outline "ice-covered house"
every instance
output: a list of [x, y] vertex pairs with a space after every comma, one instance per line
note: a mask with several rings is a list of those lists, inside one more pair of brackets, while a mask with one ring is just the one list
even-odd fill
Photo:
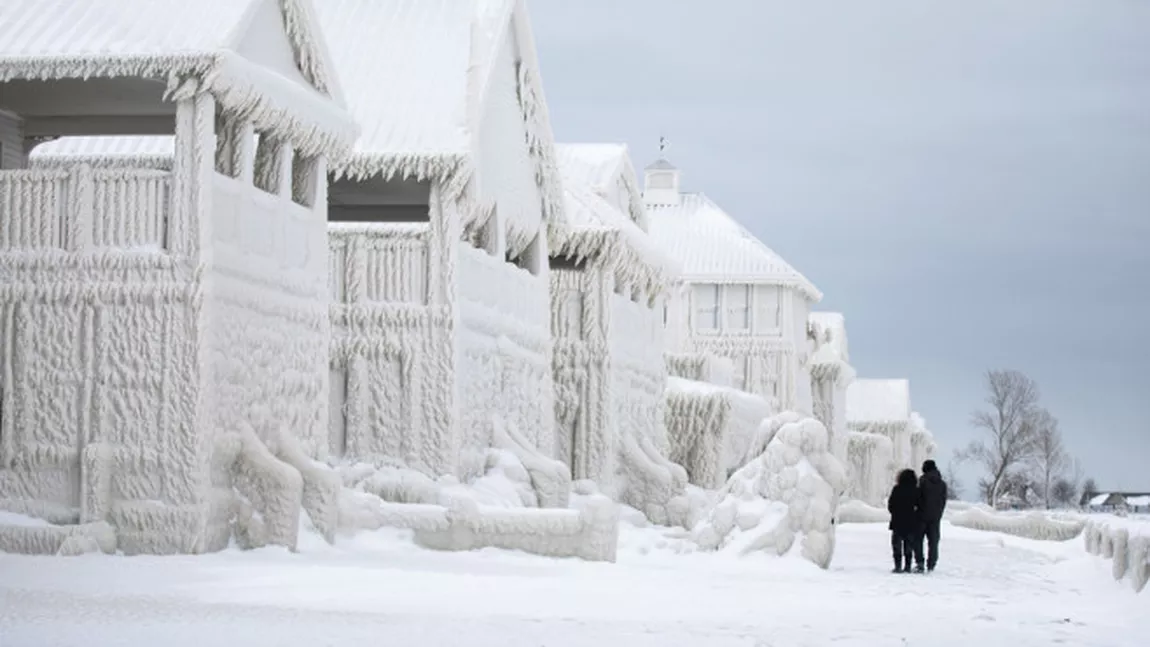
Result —
[[909, 382], [904, 379], [857, 379], [847, 388], [847, 427], [851, 430], [849, 441], [849, 454], [854, 473], [852, 495], [875, 506], [883, 501], [898, 472], [906, 468], [919, 470], [923, 461], [932, 457], [935, 449], [934, 441], [923, 420], [911, 407]]
[[662, 306], [665, 293], [678, 269], [652, 242], [639, 188], [626, 146], [617, 144], [569, 144], [558, 146], [559, 165], [563, 176], [569, 229], [551, 252], [552, 330], [555, 340], [556, 431], [559, 457], [571, 467], [573, 478], [594, 480], [600, 490], [643, 510], [656, 522], [686, 522], [680, 515], [668, 514], [667, 504], [684, 490], [687, 476], [684, 469], [665, 460], [669, 450], [664, 419], [664, 393], [667, 381], [662, 344]]
[[733, 365], [732, 386], [767, 399], [776, 411], [789, 410], [810, 414], [812, 409], [808, 360], [808, 317], [812, 305], [822, 298], [813, 284], [702, 193], [681, 192], [681, 171], [663, 158], [646, 167], [644, 195], [652, 236], [671, 258], [682, 264], [682, 286], [668, 298], [666, 306], [666, 343], [671, 353], [706, 353], [729, 359]]
[[718, 487], [737, 464], [764, 417], [787, 409], [812, 414], [807, 318], [812, 304], [822, 296], [808, 280], [747, 231], [704, 194], [681, 192], [681, 171], [662, 158], [645, 169], [644, 200], [654, 241], [683, 268], [679, 281], [666, 300], [663, 316], [667, 365], [672, 377], [667, 391], [668, 423], [672, 446], [671, 459], [687, 467], [693, 483], [706, 487]]
[[[548, 236], [562, 230], [563, 198], [530, 25], [522, 0], [319, 0], [318, 13], [340, 73], [350, 109], [363, 131], [348, 164], [339, 167], [330, 188], [330, 267], [334, 337], [331, 374], [332, 452], [347, 459], [394, 463], [434, 476], [449, 474], [466, 479], [484, 472], [486, 448], [496, 445], [514, 451], [527, 461], [554, 455], [551, 315], [549, 295]], [[566, 491], [552, 493], [555, 503], [566, 499]]]
[[[59, 525], [28, 529], [0, 528], [0, 549], [39, 552], [117, 546], [127, 552], [200, 552], [224, 548], [235, 531], [246, 541], [294, 544], [301, 501], [321, 485], [309, 479], [310, 458], [326, 451], [329, 317], [327, 303], [326, 164], [345, 156], [358, 131], [343, 107], [340, 88], [308, 0], [72, 0], [23, 0], [0, 5], [0, 378], [0, 509], [34, 515]], [[24, 169], [28, 149], [46, 138], [90, 135], [169, 135], [168, 164], [44, 166]], [[316, 524], [332, 521], [317, 510]]]
[[841, 313], [825, 312], [811, 312], [809, 319], [809, 336], [812, 347], [810, 361], [811, 386], [814, 417], [824, 424], [831, 435], [835, 455], [844, 460], [848, 431], [846, 411], [847, 390], [855, 377], [855, 371], [849, 362], [849, 350], [844, 317]]

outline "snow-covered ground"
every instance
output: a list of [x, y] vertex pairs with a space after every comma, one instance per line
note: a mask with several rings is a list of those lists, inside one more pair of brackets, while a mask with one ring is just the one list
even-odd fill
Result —
[[577, 645], [675, 646], [910, 645], [992, 647], [998, 645], [1143, 646], [1150, 631], [1149, 599], [1112, 580], [1107, 563], [1084, 553], [1082, 541], [1044, 543], [945, 526], [939, 571], [930, 576], [889, 574], [888, 535], [883, 524], [842, 525], [832, 570], [822, 571], [803, 559], [756, 556], [740, 559], [718, 554], [675, 554], [684, 544], [653, 529], [624, 528], [617, 565], [550, 559], [492, 550], [469, 553], [437, 553], [416, 548], [395, 531], [365, 533], [331, 548], [311, 537], [296, 555], [279, 549], [174, 557], [32, 557], [0, 555], [0, 646], [9, 647], [160, 645], [167, 647], [322, 645], [474, 645], [550, 647]]

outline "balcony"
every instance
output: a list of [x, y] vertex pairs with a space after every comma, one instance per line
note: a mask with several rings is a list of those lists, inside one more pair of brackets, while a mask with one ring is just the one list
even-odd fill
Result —
[[165, 171], [150, 169], [92, 169], [88, 167], [76, 167], [71, 169], [45, 169], [0, 171], [0, 251], [56, 250], [77, 252], [108, 248], [136, 251], [161, 251], [167, 248], [167, 233], [171, 201], [171, 174]]

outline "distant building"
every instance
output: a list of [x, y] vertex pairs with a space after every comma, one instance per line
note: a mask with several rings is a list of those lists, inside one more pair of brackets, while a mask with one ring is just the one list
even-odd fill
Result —
[[810, 308], [823, 297], [816, 286], [702, 193], [681, 192], [681, 171], [663, 158], [646, 167], [644, 195], [653, 239], [682, 267], [681, 285], [667, 299], [665, 317], [667, 351], [673, 353], [708, 353], [729, 359], [733, 367], [731, 386], [766, 399], [775, 412], [786, 410], [812, 415], [812, 404], [807, 332]]
[[1117, 512], [1150, 513], [1150, 493], [1130, 492], [1109, 492], [1107, 493], [1084, 493], [1080, 503], [1084, 509], [1094, 512]]

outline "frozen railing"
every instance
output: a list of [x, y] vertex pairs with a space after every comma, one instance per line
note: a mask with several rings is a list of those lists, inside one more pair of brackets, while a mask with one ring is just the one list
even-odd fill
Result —
[[167, 223], [170, 210], [170, 172], [151, 169], [97, 169], [81, 166], [70, 169], [48, 169], [0, 171], [0, 250], [22, 250], [51, 249], [82, 251], [95, 248], [162, 249], [166, 246]]
[[370, 302], [399, 303], [424, 305], [428, 304], [429, 282], [429, 255], [430, 227], [424, 223], [393, 223], [343, 224], [329, 223], [329, 285], [333, 300], [340, 303]]

